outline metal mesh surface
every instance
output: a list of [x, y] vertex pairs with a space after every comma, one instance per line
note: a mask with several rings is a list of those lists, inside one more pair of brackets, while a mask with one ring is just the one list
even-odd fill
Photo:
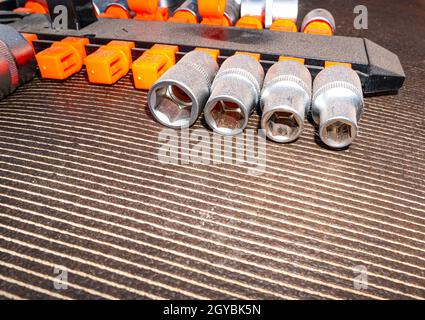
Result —
[[[320, 6], [334, 11], [339, 35], [364, 36], [399, 54], [407, 76], [405, 85], [398, 95], [367, 98], [364, 116], [360, 125], [360, 136], [349, 149], [341, 152], [329, 151], [318, 144], [311, 124], [306, 123], [306, 129], [299, 141], [288, 146], [267, 142], [267, 169], [263, 175], [251, 176], [244, 165], [162, 165], [158, 158], [160, 125], [154, 122], [146, 107], [146, 93], [134, 90], [129, 76], [112, 87], [89, 85], [83, 72], [64, 82], [36, 79], [0, 103], [0, 296], [6, 298], [288, 298], [404, 298], [425, 298], [425, 161], [424, 61], [425, 1], [364, 1], [369, 9], [369, 31], [355, 31], [352, 26], [354, 1], [304, 1], [302, 11]], [[68, 290], [56, 290], [54, 286], [54, 266], [66, 266], [68, 273]], [[354, 284], [358, 266], [367, 268], [367, 289], [358, 290]], [[248, 128], [257, 129], [259, 117], [253, 115]], [[198, 121], [193, 129], [203, 128], [202, 121]]]

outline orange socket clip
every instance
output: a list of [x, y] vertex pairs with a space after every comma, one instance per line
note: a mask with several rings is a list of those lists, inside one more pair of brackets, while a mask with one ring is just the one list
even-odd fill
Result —
[[127, 9], [120, 5], [116, 4], [110, 4], [106, 9], [104, 13], [99, 14], [100, 19], [101, 18], [107, 18], [124, 19], [128, 19], [132, 18], [130, 13]]
[[177, 46], [156, 44], [150, 49], [143, 53], [141, 57], [134, 61], [132, 67], [134, 84], [137, 89], [149, 90], [153, 85], [161, 76], [164, 73], [173, 66], [176, 62], [175, 56], [179, 49]]
[[299, 62], [299, 63], [304, 65], [305, 63], [305, 59], [303, 58], [292, 57], [284, 56], [280, 56], [279, 59], [279, 61], [294, 61]]
[[322, 21], [313, 21], [306, 26], [304, 30], [304, 33], [311, 34], [332, 36], [334, 32], [333, 31], [332, 27], [326, 22]]
[[167, 21], [169, 17], [169, 13], [167, 8], [159, 8], [159, 0], [143, 0], [145, 1], [137, 0], [128, 0], [127, 2], [129, 7], [132, 11], [136, 13], [135, 19], [140, 20], [148, 20]]
[[257, 61], [260, 61], [261, 57], [261, 54], [255, 53], [245, 52], [241, 52], [237, 51], [239, 52], [235, 52], [235, 55], [245, 55], [249, 56]]
[[221, 19], [224, 15], [226, 4], [226, 0], [198, 0], [198, 9], [201, 16], [204, 17], [212, 18]]
[[216, 49], [204, 48], [199, 48], [201, 47], [194, 49], [197, 51], [202, 51], [209, 54], [215, 61], [218, 61], [218, 59], [220, 55], [220, 50]]
[[136, 13], [141, 13], [152, 14], [156, 12], [158, 8], [159, 4], [159, 0], [127, 0], [128, 5], [131, 10]]
[[34, 51], [34, 47], [33, 42], [34, 41], [38, 40], [38, 38], [36, 34], [25, 33], [21, 33], [21, 34], [30, 45], [31, 45]]
[[235, 26], [241, 28], [261, 29], [263, 29], [263, 25], [261, 17], [251, 16], [245, 16], [238, 20], [238, 21]]
[[132, 56], [131, 49], [135, 47], [134, 42], [118, 41], [111, 41], [105, 46], [100, 47], [98, 50], [88, 56], [84, 60], [88, 74], [88, 78], [91, 83], [104, 84], [113, 84], [126, 75], [130, 69], [132, 62]]
[[224, 26], [230, 26], [230, 21], [224, 16], [226, 5], [226, 0], [198, 0], [198, 9], [200, 14], [203, 18], [201, 24], [211, 25]]
[[28, 0], [25, 4], [25, 6], [24, 7], [15, 9], [14, 12], [23, 13], [31, 13], [46, 14], [48, 13], [48, 9], [47, 5], [43, 2], [34, 0]]
[[167, 21], [171, 22], [182, 23], [197, 24], [198, 22], [197, 16], [192, 13], [193, 12], [182, 10], [178, 11]]
[[336, 26], [334, 17], [328, 10], [320, 8], [313, 10], [306, 14], [302, 22], [301, 28], [301, 32], [309, 34], [331, 36], [334, 34]]
[[339, 62], [329, 61], [325, 61], [325, 66], [323, 67], [327, 68], [333, 66], [344, 66], [351, 69], [352, 68], [352, 64], [348, 63]]
[[83, 65], [83, 60], [86, 56], [85, 45], [89, 44], [89, 40], [85, 38], [68, 37], [59, 42], [54, 43], [51, 47], [40, 52], [35, 56], [40, 70], [41, 75], [43, 78], [63, 80], [80, 71]]
[[287, 32], [298, 32], [298, 29], [296, 24], [294, 21], [287, 19], [278, 19], [274, 21], [270, 27], [270, 30], [280, 31]]
[[133, 18], [136, 20], [159, 21], [167, 21], [169, 17], [169, 13], [167, 8], [158, 8], [158, 11], [154, 14], [135, 14], [137, 15]]

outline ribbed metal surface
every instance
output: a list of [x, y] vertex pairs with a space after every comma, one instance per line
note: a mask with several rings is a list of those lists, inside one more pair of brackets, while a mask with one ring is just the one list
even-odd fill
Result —
[[[414, 6], [423, 6], [422, 1], [410, 1], [409, 23], [417, 21], [415, 34], [400, 42], [403, 32], [387, 26], [404, 20], [409, 12], [397, 9], [399, 5], [380, 7], [383, 1], [370, 1], [369, 12], [377, 29], [367, 31], [368, 37], [400, 54], [407, 76], [406, 85], [397, 96], [366, 98], [365, 114], [360, 125], [360, 136], [349, 150], [338, 152], [328, 151], [315, 143], [313, 127], [308, 123], [300, 140], [290, 145], [267, 144], [267, 171], [258, 177], [247, 174], [247, 167], [235, 164], [218, 166], [192, 165], [169, 166], [160, 164], [158, 157], [158, 134], [163, 128], [153, 121], [146, 105], [146, 93], [134, 91], [129, 76], [112, 87], [88, 85], [83, 72], [62, 83], [36, 79], [0, 103], [0, 296], [6, 298], [347, 298], [425, 298], [425, 158], [424, 63], [419, 54], [425, 47], [418, 42], [424, 33], [423, 13]], [[56, 290], [52, 285], [55, 265], [67, 266], [69, 273], [68, 290]], [[357, 290], [354, 285], [354, 267], [364, 265], [368, 271], [368, 289]], [[340, 8], [340, 33], [351, 33], [352, 19]], [[259, 120], [256, 115], [250, 120], [249, 128], [257, 128]], [[401, 16], [386, 16], [395, 9]], [[193, 129], [203, 127], [199, 120]]]

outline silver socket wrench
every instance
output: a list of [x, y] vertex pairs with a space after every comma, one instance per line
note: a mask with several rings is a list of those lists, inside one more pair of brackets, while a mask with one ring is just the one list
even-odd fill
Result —
[[311, 104], [312, 88], [312, 78], [310, 72], [303, 64], [293, 61], [281, 61], [273, 65], [267, 73], [265, 79], [261, 97], [261, 105], [262, 113], [261, 126], [266, 132], [267, 137], [274, 142], [285, 143], [295, 141], [303, 131], [305, 115], [309, 110]]
[[291, 20], [295, 22], [297, 21], [298, 13], [298, 0], [265, 0], [265, 28], [269, 28], [275, 20], [282, 19]]
[[208, 53], [201, 51], [193, 51], [188, 53], [175, 65], [164, 73], [149, 91], [148, 96], [148, 104], [152, 114], [158, 122], [168, 127], [175, 128], [186, 128], [192, 126], [201, 113], [210, 94], [211, 84], [218, 70], [218, 64]]
[[9, 26], [0, 24], [0, 100], [15, 91], [18, 86], [22, 85], [31, 80], [35, 76], [37, 67], [34, 52], [32, 46], [24, 39], [22, 35], [13, 28]]
[[361, 82], [357, 73], [350, 68], [343, 66], [331, 66], [320, 72], [315, 79], [313, 85], [313, 98], [311, 110], [314, 121], [319, 125], [319, 135], [321, 140], [328, 146], [332, 148], [343, 148], [349, 146], [354, 140], [358, 133], [358, 123], [361, 117], [364, 106], [364, 102]]
[[261, 64], [251, 56], [243, 54], [237, 54], [226, 59], [223, 63], [212, 85], [211, 94], [204, 111], [205, 119], [209, 126], [216, 132], [225, 135], [236, 135], [242, 133], [246, 126], [250, 115], [259, 102], [260, 94], [264, 78], [264, 70]]
[[303, 33], [305, 29], [311, 22], [318, 21], [324, 22], [328, 24], [331, 28], [333, 33], [335, 32], [336, 26], [335, 20], [333, 16], [328, 10], [320, 8], [312, 10], [308, 13], [307, 13], [302, 22], [301, 31]]

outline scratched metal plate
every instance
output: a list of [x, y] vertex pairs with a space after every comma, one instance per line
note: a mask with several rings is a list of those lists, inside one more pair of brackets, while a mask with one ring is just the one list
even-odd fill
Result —
[[[303, 11], [320, 5], [335, 12], [340, 34], [367, 37], [399, 54], [407, 75], [405, 86], [398, 95], [367, 98], [360, 136], [349, 150], [334, 153], [317, 145], [312, 125], [306, 122], [306, 130], [299, 142], [284, 146], [267, 142], [267, 170], [262, 176], [249, 175], [247, 165], [162, 165], [158, 158], [158, 134], [163, 128], [153, 121], [146, 107], [146, 93], [134, 91], [129, 76], [112, 87], [89, 85], [83, 72], [62, 83], [36, 79], [0, 103], [0, 297], [7, 298], [336, 298], [425, 298], [425, 115], [423, 98], [425, 90], [424, 32], [425, 6], [423, 1], [366, 1], [370, 16], [369, 31], [355, 31], [352, 26], [354, 1], [303, 1]], [[53, 284], [55, 266], [66, 266], [69, 283], [67, 290], [56, 290]], [[358, 290], [355, 284], [357, 267], [367, 269], [367, 289]], [[259, 118], [253, 116], [248, 128], [256, 129]], [[194, 129], [203, 128], [202, 121], [198, 121]]]

